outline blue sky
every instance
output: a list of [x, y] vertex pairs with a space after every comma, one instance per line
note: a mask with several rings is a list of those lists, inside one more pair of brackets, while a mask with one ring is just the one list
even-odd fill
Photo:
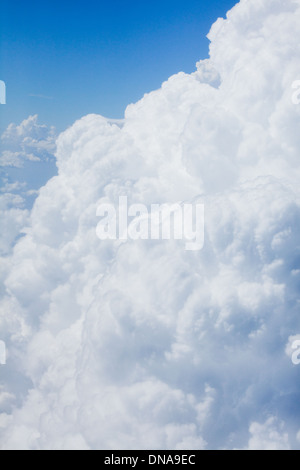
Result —
[[127, 105], [140, 99], [145, 93], [157, 88], [171, 75], [180, 71], [193, 72], [196, 60], [208, 57], [208, 41], [206, 37], [211, 25], [219, 16], [223, 16], [236, 2], [232, 0], [176, 0], [126, 1], [116, 0], [109, 2], [88, 0], [68, 2], [48, 1], [23, 1], [2, 0], [1, 5], [1, 47], [0, 52], [1, 78], [7, 84], [7, 106], [1, 106], [1, 131], [11, 122], [20, 122], [30, 115], [38, 114], [40, 121], [62, 130], [87, 113], [97, 113], [114, 118], [122, 118]]

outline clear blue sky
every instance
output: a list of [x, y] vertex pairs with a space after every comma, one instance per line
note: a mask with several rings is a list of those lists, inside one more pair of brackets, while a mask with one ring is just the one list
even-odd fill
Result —
[[7, 106], [1, 106], [1, 130], [11, 122], [18, 122], [33, 114], [39, 114], [40, 122], [55, 125], [60, 131], [77, 119], [88, 113], [97, 113], [114, 118], [123, 117], [127, 104], [137, 101], [145, 93], [157, 88], [171, 75], [180, 71], [191, 72], [195, 69], [195, 62], [208, 56], [208, 41], [206, 37], [211, 25], [219, 16], [223, 16], [238, 1], [232, 0], [109, 0], [77, 0], [71, 1], [1, 0], [0, 23], [1, 28], [0, 77], [7, 84]]

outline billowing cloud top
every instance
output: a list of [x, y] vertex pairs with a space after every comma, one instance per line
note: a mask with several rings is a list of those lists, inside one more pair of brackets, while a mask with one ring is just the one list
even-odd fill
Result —
[[[226, 20], [219, 19], [210, 30], [210, 59], [197, 63], [197, 71], [190, 75], [179, 73], [137, 103], [128, 107], [123, 125], [96, 115], [85, 116], [59, 137], [57, 145], [58, 175], [42, 188], [31, 213], [26, 235], [16, 245], [10, 258], [2, 258], [1, 276], [3, 280], [0, 323], [2, 339], [7, 343], [7, 365], [0, 370], [2, 378], [0, 427], [2, 448], [49, 449], [119, 449], [299, 448], [299, 368], [292, 363], [288, 348], [289, 338], [299, 335], [300, 228], [299, 161], [300, 139], [300, 105], [295, 105], [293, 83], [300, 78], [300, 0], [242, 0], [228, 15]], [[179, 241], [129, 241], [123, 244], [99, 240], [96, 235], [96, 210], [101, 201], [116, 203], [120, 195], [127, 195], [130, 202], [154, 203], [198, 200], [204, 202], [206, 210], [206, 244], [201, 252], [186, 252]]]

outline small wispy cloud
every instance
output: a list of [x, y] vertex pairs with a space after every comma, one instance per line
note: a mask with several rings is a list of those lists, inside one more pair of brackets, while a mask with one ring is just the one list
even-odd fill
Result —
[[41, 99], [49, 100], [53, 100], [54, 99], [53, 97], [40, 94], [30, 94], [27, 96]]

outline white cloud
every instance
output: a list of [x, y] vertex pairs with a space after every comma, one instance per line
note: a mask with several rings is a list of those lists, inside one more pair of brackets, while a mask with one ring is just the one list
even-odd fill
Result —
[[53, 158], [53, 154], [55, 150], [55, 130], [53, 127], [49, 129], [47, 126], [38, 124], [38, 116], [34, 115], [25, 120], [18, 126], [14, 124], [10, 124], [6, 131], [1, 135], [1, 146], [6, 149], [2, 151], [0, 159], [0, 166], [6, 166], [23, 167], [25, 160], [34, 161], [39, 161], [43, 159], [47, 160]]
[[281, 423], [277, 423], [275, 418], [269, 418], [265, 424], [254, 423], [250, 426], [250, 430], [251, 436], [247, 450], [290, 450], [288, 434], [284, 432], [284, 425]]
[[[2, 231], [0, 237], [0, 255], [7, 255], [12, 249], [16, 239], [22, 229], [28, 221], [29, 210], [32, 204], [32, 199], [37, 196], [38, 192], [37, 187], [47, 181], [47, 175], [51, 166], [50, 161], [54, 167], [55, 135], [55, 130], [44, 125], [38, 124], [38, 116], [31, 116], [19, 125], [11, 124], [1, 136], [1, 145], [2, 151], [0, 157], [1, 174], [0, 179], [0, 205], [1, 211], [0, 215]], [[36, 172], [36, 168], [30, 164], [40, 164], [39, 172]], [[20, 178], [21, 182], [15, 179]], [[34, 188], [29, 187], [33, 184]], [[10, 171], [13, 167], [13, 173]]]
[[[26, 236], [16, 244], [10, 261], [4, 267], [0, 324], [9, 352], [5, 393], [14, 396], [15, 405], [7, 404], [0, 415], [1, 448], [106, 448], [252, 448], [287, 448], [295, 445], [300, 414], [297, 370], [285, 352], [288, 338], [298, 334], [300, 253], [299, 132], [300, 107], [292, 104], [291, 87], [299, 72], [299, 2], [243, 0], [229, 14], [229, 20], [218, 20], [211, 30], [211, 60], [197, 64], [198, 72], [173, 76], [157, 90], [127, 108], [125, 123], [115, 123], [96, 115], [85, 116], [60, 136], [57, 145], [58, 174], [41, 189], [31, 212]], [[206, 243], [201, 253], [187, 253], [180, 242], [100, 242], [96, 236], [96, 209], [101, 201], [117, 202], [120, 195], [127, 195], [130, 202], [155, 203], [200, 200], [206, 205]], [[11, 134], [18, 135], [17, 128], [11, 128]]]
[[50, 96], [39, 94], [29, 94], [30, 97], [38, 98], [48, 100], [53, 100], [54, 98]]

